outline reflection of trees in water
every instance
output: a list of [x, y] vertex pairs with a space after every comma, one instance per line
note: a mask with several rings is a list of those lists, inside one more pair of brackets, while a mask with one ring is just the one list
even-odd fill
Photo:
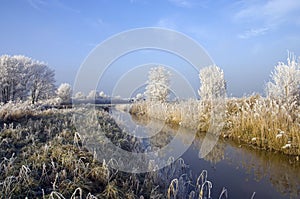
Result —
[[147, 126], [150, 121], [149, 117], [145, 115], [138, 115], [132, 114], [130, 115], [132, 120], [133, 121], [138, 125], [140, 125]]
[[153, 146], [159, 148], [161, 148], [165, 146], [169, 143], [170, 143], [173, 138], [173, 132], [168, 130], [167, 128], [162, 128], [164, 129], [159, 130], [159, 132], [150, 138], [149, 141], [152, 147]]
[[184, 136], [177, 137], [184, 143], [189, 143], [191, 133], [190, 130], [182, 128], [181, 129], [179, 125], [167, 124], [159, 120], [151, 119], [148, 117], [144, 115], [139, 116], [132, 114], [131, 117], [132, 121], [139, 125], [142, 125], [146, 128], [143, 130], [147, 131], [147, 134], [152, 136], [148, 138], [148, 141], [151, 146], [152, 150], [156, 148], [161, 148], [165, 146], [171, 142], [178, 133], [180, 131]]
[[146, 131], [148, 135], [152, 135], [152, 136], [148, 138], [144, 138], [149, 145], [148, 151], [152, 151], [158, 148], [164, 147], [166, 145], [173, 139], [174, 134], [171, 128], [165, 124], [158, 120], [152, 120], [148, 117], [144, 115], [138, 116], [133, 114], [132, 116], [131, 114], [131, 118], [137, 125], [141, 125], [145, 127], [143, 131]]
[[[174, 125], [166, 124], [160, 121], [151, 119], [145, 115], [141, 116], [137, 116], [133, 114], [134, 115], [131, 115], [132, 120], [137, 124], [139, 124], [143, 125], [147, 127], [146, 131], [152, 131], [148, 134], [154, 135], [149, 139], [151, 146], [160, 148], [168, 144], [178, 132], [179, 131], [181, 131], [182, 135], [185, 135], [178, 138], [184, 143], [188, 144], [190, 139], [191, 139], [192, 132], [193, 130], [185, 128], [180, 128], [180, 126], [176, 125]], [[205, 160], [210, 162], [213, 164], [215, 164], [220, 161], [224, 159], [224, 154], [225, 146], [224, 142], [220, 141], [218, 141], [216, 145], [213, 147], [212, 151], [204, 157]], [[202, 143], [203, 140], [206, 135], [205, 133], [198, 133], [194, 142], [193, 146], [199, 151], [201, 147]]]
[[213, 148], [204, 158], [205, 160], [211, 162], [209, 163], [215, 164], [224, 159], [224, 155], [225, 145], [223, 142], [218, 141], [218, 142]]
[[253, 173], [255, 181], [260, 181], [264, 178], [268, 179], [277, 191], [283, 194], [294, 198], [300, 195], [300, 165], [299, 163], [291, 165], [287, 157], [283, 155], [279, 154], [274, 154], [269, 152], [263, 151], [253, 150], [249, 148], [241, 148], [241, 150], [235, 150], [235, 154], [228, 157], [233, 163], [240, 165], [245, 169], [248, 174]]
[[[223, 141], [219, 140], [218, 141], [211, 151], [206, 155], [203, 159], [213, 164], [215, 164], [224, 159], [225, 143]], [[205, 134], [199, 135], [198, 133], [197, 136], [193, 144], [194, 147], [199, 151], [202, 145], [202, 144]]]

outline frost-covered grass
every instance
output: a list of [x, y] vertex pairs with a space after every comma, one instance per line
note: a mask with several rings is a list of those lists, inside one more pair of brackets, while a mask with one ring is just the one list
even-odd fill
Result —
[[281, 151], [286, 154], [296, 155], [300, 155], [300, 108], [295, 102], [291, 104], [269, 99], [262, 98], [258, 96], [254, 96], [249, 98], [244, 98], [240, 100], [236, 99], [232, 99], [227, 103], [229, 108], [227, 117], [228, 119], [227, 123], [229, 123], [226, 134], [234, 138], [251, 144], [260, 148], [274, 151]]
[[[0, 198], [84, 198], [184, 198], [188, 196], [192, 198], [208, 195], [211, 188], [205, 171], [197, 181], [193, 181], [189, 167], [180, 159], [160, 170], [141, 174], [124, 173], [111, 168], [110, 165], [115, 163], [115, 159], [99, 160], [96, 153], [87, 150], [84, 144], [86, 139], [94, 135], [75, 129], [76, 115], [88, 110], [84, 107], [73, 109], [46, 109], [44, 105], [34, 105], [23, 103], [16, 104], [10, 103], [1, 106], [0, 129]], [[82, 122], [101, 129], [112, 142], [127, 150], [140, 152], [143, 148], [138, 139], [133, 139], [120, 129], [108, 113], [96, 109], [96, 117], [84, 117]], [[219, 193], [223, 190], [213, 190]], [[90, 131], [94, 129], [86, 129], [86, 131]]]
[[[286, 154], [300, 156], [300, 107], [296, 102], [292, 103], [287, 103], [283, 101], [273, 100], [256, 95], [242, 98], [234, 98], [226, 99], [226, 103], [224, 103], [225, 109], [224, 125], [222, 131], [222, 136], [230, 138], [234, 140], [245, 142], [253, 146], [272, 151], [280, 151]], [[173, 103], [147, 102], [140, 102], [133, 104], [130, 110], [130, 114], [144, 115], [158, 119], [170, 124], [177, 125], [197, 130], [200, 132], [207, 132], [210, 125], [212, 107], [212, 103], [194, 100], [189, 100]]]
[[197, 129], [201, 131], [207, 131], [210, 118], [210, 112], [211, 108], [208, 103], [204, 103], [194, 100], [189, 100], [187, 101], [183, 101], [174, 103], [170, 103], [150, 102], [145, 101], [136, 103], [131, 106], [130, 113], [137, 115], [145, 115], [152, 118], [158, 119], [164, 121], [168, 124], [179, 125], [184, 127], [193, 129]]

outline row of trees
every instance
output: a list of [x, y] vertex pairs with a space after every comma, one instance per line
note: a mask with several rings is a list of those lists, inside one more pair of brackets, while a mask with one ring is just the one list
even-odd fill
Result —
[[47, 99], [51, 97], [55, 94], [55, 81], [54, 77], [55, 75], [54, 70], [50, 69], [45, 63], [37, 61], [25, 56], [18, 55], [12, 56], [6, 55], [2, 55], [0, 58], [0, 102], [4, 102], [20, 100], [26, 100], [30, 98], [33, 104], [41, 99]]
[[[224, 76], [224, 72], [218, 66], [212, 66], [206, 67], [200, 70], [199, 76], [201, 84], [201, 86], [198, 92], [202, 100], [210, 100], [215, 99], [221, 97], [225, 97], [226, 93], [226, 84]], [[159, 66], [150, 69], [145, 93], [147, 100], [151, 101], [166, 102], [170, 93], [170, 72], [163, 67]]]
[[[291, 103], [297, 101], [299, 104], [300, 100], [300, 63], [296, 59], [294, 55], [289, 53], [287, 60], [287, 63], [280, 62], [276, 65], [274, 70], [271, 74], [271, 81], [266, 84], [266, 96], [273, 99], [278, 99]], [[209, 66], [201, 69], [199, 75], [201, 86], [198, 93], [202, 100], [210, 100], [218, 98], [226, 95], [226, 83], [223, 70], [216, 66]], [[163, 67], [159, 66], [153, 68], [149, 71], [148, 80], [145, 94], [147, 99], [151, 101], [158, 101], [163, 102], [167, 101], [170, 91], [170, 72]]]
[[[72, 89], [70, 84], [65, 83], [61, 84], [59, 88], [55, 90], [54, 70], [50, 69], [45, 63], [31, 59], [31, 58], [19, 55], [11, 56], [3, 54], [0, 58], [0, 102], [4, 102], [30, 99], [33, 104], [41, 99], [48, 99], [56, 95], [64, 102], [70, 102], [72, 94]], [[266, 94], [269, 98], [285, 100], [291, 102], [300, 101], [300, 64], [292, 53], [288, 55], [287, 63], [280, 62], [275, 66], [275, 70], [271, 74], [271, 81], [266, 84]], [[226, 83], [223, 70], [216, 66], [210, 66], [201, 69], [199, 75], [201, 86], [198, 92], [202, 100], [211, 100], [226, 95]], [[158, 101], [163, 102], [167, 101], [170, 91], [170, 72], [161, 66], [150, 69], [145, 94], [146, 98], [151, 101]], [[75, 94], [74, 99], [88, 99], [103, 98], [108, 97], [102, 92], [92, 91], [86, 97], [80, 92]]]
[[[0, 102], [5, 103], [9, 101], [24, 101], [30, 99], [33, 104], [40, 100], [44, 99], [48, 99], [56, 97], [60, 98], [60, 103], [70, 103], [72, 96], [72, 89], [71, 85], [67, 83], [63, 83], [59, 86], [57, 90], [55, 84], [55, 75], [54, 70], [51, 69], [44, 63], [25, 56], [19, 55], [9, 56], [11, 55], [2, 55], [0, 58]], [[106, 98], [107, 97], [104, 92], [98, 92], [95, 90], [93, 90], [86, 96], [81, 92], [75, 94], [74, 98], [83, 100], [88, 99]]]

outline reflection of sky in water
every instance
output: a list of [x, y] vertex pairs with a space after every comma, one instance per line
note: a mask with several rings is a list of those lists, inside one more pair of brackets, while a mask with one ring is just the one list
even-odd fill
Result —
[[137, 123], [133, 121], [132, 117], [128, 117], [128, 114], [122, 112], [116, 111], [112, 111], [111, 113], [116, 122], [118, 123], [119, 127], [129, 134], [138, 138], [149, 138], [156, 135], [157, 134], [163, 129], [165, 125], [162, 122], [154, 120], [149, 121], [151, 120], [145, 121], [148, 123], [144, 125], [138, 124]]
[[[194, 138], [192, 133], [188, 132], [187, 129], [175, 129], [158, 120], [151, 120], [143, 118], [140, 120], [135, 116], [130, 117], [128, 113], [121, 112], [112, 110], [111, 114], [116, 122], [117, 122], [118, 126], [122, 129], [128, 134], [135, 137], [141, 141], [145, 148], [151, 147], [153, 150], [157, 150], [167, 145], [168, 145], [169, 149], [163, 152], [178, 154], [181, 154], [181, 151], [185, 151], [189, 144]], [[183, 133], [184, 137], [183, 138], [179, 132]], [[159, 155], [161, 155], [162, 151], [161, 149]], [[174, 143], [170, 144], [171, 140]]]

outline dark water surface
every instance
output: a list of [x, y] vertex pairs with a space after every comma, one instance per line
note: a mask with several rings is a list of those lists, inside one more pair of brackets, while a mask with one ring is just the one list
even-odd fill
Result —
[[195, 132], [187, 129], [166, 127], [166, 125], [158, 121], [151, 121], [129, 115], [129, 114], [112, 110], [111, 113], [120, 126], [138, 137], [160, 136], [154, 133], [160, 133], [159, 129], [169, 128], [175, 136], [180, 131], [184, 131], [184, 136], [178, 140], [182, 146], [186, 144], [185, 139], [195, 138], [193, 142], [186, 152], [181, 156], [193, 172], [194, 180], [195, 181], [203, 169], [208, 171], [208, 179], [213, 183], [212, 194], [212, 198], [218, 198], [223, 187], [227, 187], [229, 199], [243, 199], [250, 198], [255, 191], [254, 199], [279, 198], [300, 198], [300, 163], [295, 164], [291, 164], [288, 157], [281, 154], [268, 152], [255, 149], [245, 145], [240, 145], [229, 141], [219, 140], [210, 153], [203, 158], [199, 158], [199, 151], [205, 135], [198, 135], [194, 138], [193, 136]]

